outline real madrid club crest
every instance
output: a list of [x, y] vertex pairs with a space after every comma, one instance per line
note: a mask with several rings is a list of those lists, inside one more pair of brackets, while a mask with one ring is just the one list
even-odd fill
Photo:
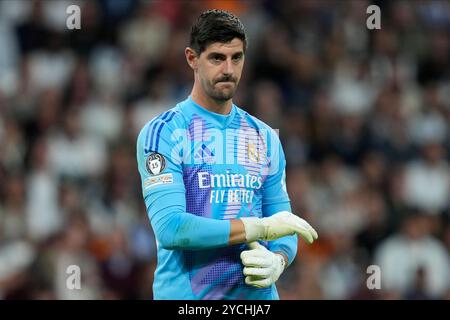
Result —
[[259, 153], [257, 148], [255, 144], [251, 142], [249, 142], [248, 145], [248, 159], [253, 162], [258, 163], [259, 161]]
[[156, 152], [152, 152], [154, 153], [149, 154], [146, 161], [146, 168], [149, 173], [153, 175], [157, 175], [161, 173], [165, 168], [166, 166], [166, 162], [164, 157], [160, 154]]

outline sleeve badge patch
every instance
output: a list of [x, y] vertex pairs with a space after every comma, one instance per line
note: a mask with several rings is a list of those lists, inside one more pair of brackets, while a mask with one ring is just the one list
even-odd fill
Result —
[[146, 190], [151, 187], [164, 184], [172, 184], [173, 182], [173, 177], [172, 173], [165, 173], [167, 174], [163, 174], [156, 176], [148, 177], [144, 182], [144, 189], [146, 189]]
[[163, 172], [166, 166], [166, 161], [164, 157], [164, 156], [156, 152], [154, 152], [149, 154], [146, 160], [146, 168], [148, 172], [152, 175], [158, 175]]

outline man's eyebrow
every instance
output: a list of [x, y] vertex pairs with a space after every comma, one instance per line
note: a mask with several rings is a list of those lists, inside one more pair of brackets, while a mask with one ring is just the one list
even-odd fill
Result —
[[[218, 52], [211, 52], [206, 56], [209, 58], [215, 56], [222, 57], [226, 57], [226, 55], [222, 53]], [[235, 52], [231, 55], [234, 56], [240, 55], [238, 56], [240, 56], [244, 54], [244, 52], [242, 51], [237, 51], [239, 52]]]
[[225, 57], [225, 54], [217, 52], [210, 52], [208, 55], [208, 57], [218, 56], [221, 57]]

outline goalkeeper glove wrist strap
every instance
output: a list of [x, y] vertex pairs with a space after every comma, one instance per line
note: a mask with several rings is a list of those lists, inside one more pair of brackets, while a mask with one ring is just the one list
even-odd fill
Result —
[[262, 239], [264, 239], [265, 233], [265, 227], [262, 219], [254, 217], [245, 217], [241, 218], [242, 223], [243, 221], [245, 232], [247, 242], [250, 242]]

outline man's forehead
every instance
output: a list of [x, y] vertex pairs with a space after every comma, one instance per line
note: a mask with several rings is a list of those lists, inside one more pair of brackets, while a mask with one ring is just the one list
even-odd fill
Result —
[[210, 44], [206, 47], [205, 52], [216, 52], [225, 53], [238, 52], [243, 51], [244, 47], [243, 41], [235, 37], [232, 41], [224, 43], [225, 42], [215, 42]]

